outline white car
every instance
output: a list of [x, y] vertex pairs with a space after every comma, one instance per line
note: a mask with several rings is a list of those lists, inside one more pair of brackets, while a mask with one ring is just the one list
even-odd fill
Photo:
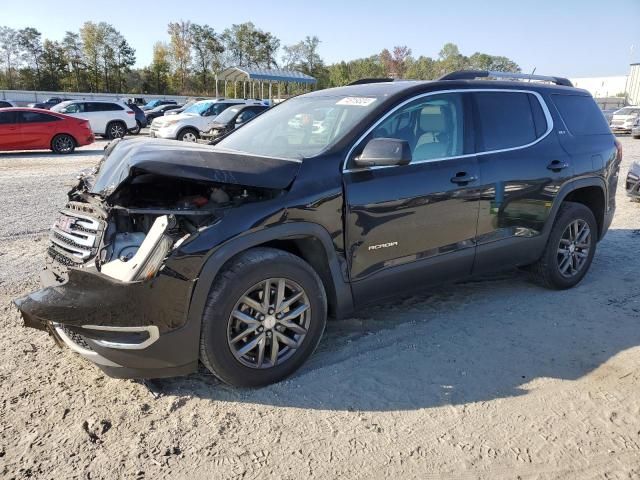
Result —
[[103, 101], [93, 100], [89, 101], [81, 100], [73, 100], [60, 103], [51, 108], [52, 111], [69, 115], [74, 117], [88, 120], [94, 133], [111, 139], [124, 137], [128, 130], [136, 128], [135, 112], [125, 104], [119, 101]]
[[613, 115], [610, 125], [611, 130], [615, 133], [630, 133], [634, 125], [640, 116], [640, 106], [628, 106], [616, 111]]
[[150, 136], [166, 139], [174, 139], [189, 142], [196, 142], [200, 137], [202, 132], [206, 132], [211, 129], [216, 117], [227, 108], [234, 105], [254, 104], [259, 105], [264, 104], [257, 100], [223, 99], [215, 99], [213, 100], [205, 100], [196, 102], [179, 114], [159, 117], [153, 120], [150, 129]]

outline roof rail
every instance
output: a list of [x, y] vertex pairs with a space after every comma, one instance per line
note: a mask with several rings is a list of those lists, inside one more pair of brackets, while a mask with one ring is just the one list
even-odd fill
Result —
[[462, 70], [458, 71], [452, 72], [441, 77], [437, 80], [456, 80], [482, 78], [492, 77], [493, 78], [499, 78], [531, 80], [545, 81], [564, 86], [573, 87], [571, 81], [566, 78], [561, 77], [537, 75], [531, 74], [493, 71], [479, 70]]
[[347, 84], [349, 86], [365, 84], [376, 83], [392, 82], [395, 80], [392, 78], [364, 78], [353, 81]]

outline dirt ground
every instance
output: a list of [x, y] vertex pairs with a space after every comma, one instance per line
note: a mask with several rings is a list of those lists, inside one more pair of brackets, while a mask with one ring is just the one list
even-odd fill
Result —
[[32, 153], [0, 155], [0, 477], [51, 479], [82, 478], [190, 478], [268, 478], [565, 479], [640, 479], [640, 205], [625, 198], [622, 183], [632, 159], [640, 160], [640, 141], [622, 137], [625, 159], [621, 170], [617, 212], [611, 230], [598, 248], [590, 273], [576, 289], [560, 292], [544, 290], [530, 283], [523, 273], [510, 273], [461, 284], [438, 287], [422, 295], [371, 308], [346, 321], [331, 323], [318, 351], [301, 371], [284, 383], [257, 390], [234, 389], [221, 385], [204, 371], [192, 376], [148, 383], [110, 379], [68, 350], [60, 350], [44, 332], [25, 329], [9, 299], [36, 288], [47, 240], [47, 231], [77, 171], [95, 164], [104, 145], [100, 142], [68, 157]]

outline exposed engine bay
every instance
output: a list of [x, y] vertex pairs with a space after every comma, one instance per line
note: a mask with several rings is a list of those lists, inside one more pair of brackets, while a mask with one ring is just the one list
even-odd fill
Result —
[[[113, 176], [113, 165], [107, 165], [114, 150], [113, 144], [107, 150], [105, 157], [96, 169], [81, 176], [78, 185], [68, 193], [69, 201], [53, 226], [49, 250], [48, 267], [59, 281], [64, 281], [68, 267], [85, 268], [94, 267], [104, 274], [125, 282], [145, 280], [152, 277], [159, 271], [166, 256], [190, 236], [219, 219], [227, 209], [272, 198], [282, 193], [283, 189], [218, 182], [216, 176], [210, 181], [200, 173], [192, 175], [188, 165], [177, 164], [174, 169], [179, 176], [170, 176], [163, 174], [169, 170], [166, 163], [162, 164], [162, 175], [151, 171], [158, 165], [130, 166], [126, 176], [121, 175], [120, 182], [111, 186], [101, 195], [91, 191], [105, 169]], [[236, 180], [232, 174], [229, 179]]]

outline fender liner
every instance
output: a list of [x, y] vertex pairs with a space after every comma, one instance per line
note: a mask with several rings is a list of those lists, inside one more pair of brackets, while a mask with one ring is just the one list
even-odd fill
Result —
[[[608, 200], [606, 182], [600, 177], [587, 177], [573, 180], [563, 185], [556, 196], [546, 223], [542, 231], [542, 236], [546, 239], [550, 233], [561, 205], [570, 193], [578, 189], [586, 187], [598, 187], [602, 189], [605, 204], [604, 213], [606, 218], [608, 211]], [[600, 240], [604, 235], [608, 225], [605, 218], [603, 221], [603, 230], [600, 235]]]
[[352, 312], [354, 308], [351, 287], [344, 274], [330, 236], [326, 229], [316, 223], [302, 222], [294, 222], [270, 227], [233, 239], [222, 246], [206, 260], [199, 277], [194, 288], [188, 313], [188, 321], [189, 325], [198, 324], [198, 340], [199, 338], [200, 324], [208, 296], [216, 276], [225, 263], [234, 256], [250, 248], [255, 247], [270, 241], [292, 239], [306, 237], [313, 237], [321, 242], [328, 260], [328, 265], [335, 292], [336, 306], [336, 318], [342, 318]]

